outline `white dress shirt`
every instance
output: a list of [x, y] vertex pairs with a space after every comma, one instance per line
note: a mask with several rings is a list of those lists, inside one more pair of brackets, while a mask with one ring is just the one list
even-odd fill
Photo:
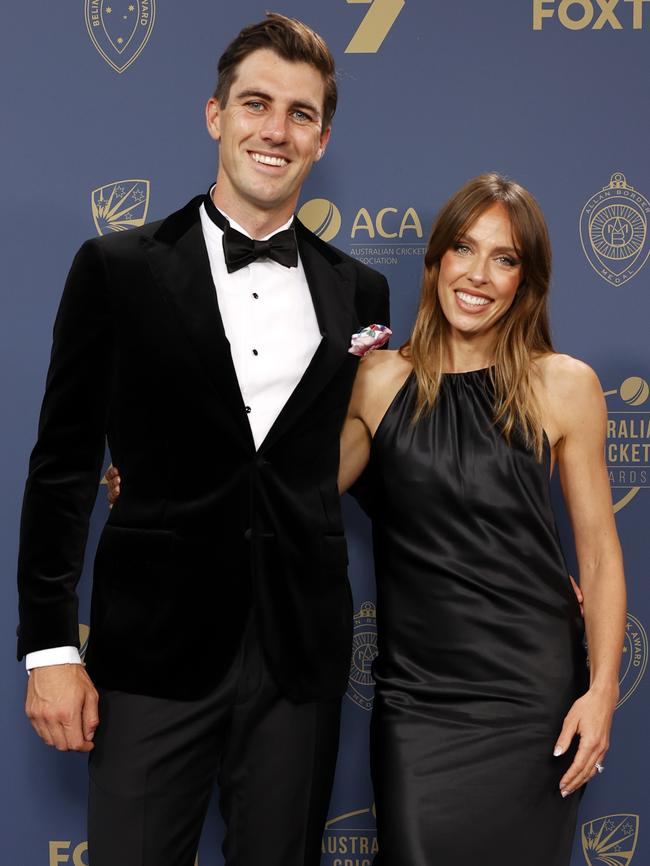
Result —
[[[270, 259], [259, 259], [232, 273], [228, 273], [225, 263], [222, 240], [224, 232], [210, 219], [203, 203], [200, 207], [200, 219], [225, 333], [230, 345], [233, 363], [256, 449], [260, 446], [307, 368], [322, 339], [319, 329], [306, 277], [299, 256], [297, 268], [287, 268]], [[82, 662], [76, 647], [64, 646], [46, 649], [26, 654], [26, 669], [58, 664]], [[245, 235], [251, 235], [224, 213], [233, 228]], [[291, 226], [292, 219], [271, 234]], [[257, 240], [268, 240], [270, 234]]]

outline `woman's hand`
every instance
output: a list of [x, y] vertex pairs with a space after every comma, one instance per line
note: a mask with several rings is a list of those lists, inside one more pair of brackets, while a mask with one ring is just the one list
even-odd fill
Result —
[[574, 792], [591, 779], [599, 772], [598, 767], [603, 767], [604, 757], [609, 747], [609, 739], [613, 715], [618, 699], [618, 687], [614, 686], [608, 689], [598, 689], [592, 686], [589, 691], [574, 703], [565, 718], [561, 733], [557, 740], [554, 752], [555, 757], [565, 753], [576, 735], [580, 738], [579, 746], [573, 762], [559, 783], [561, 795], [565, 797]]
[[118, 468], [112, 465], [107, 470], [104, 477], [107, 485], [107, 493], [109, 505], [111, 509], [120, 495], [120, 484], [121, 480]]

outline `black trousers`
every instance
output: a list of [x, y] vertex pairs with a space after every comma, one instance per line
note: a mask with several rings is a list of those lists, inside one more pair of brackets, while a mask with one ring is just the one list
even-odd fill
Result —
[[223, 848], [226, 866], [319, 866], [322, 834], [331, 792], [339, 739], [340, 701], [295, 704], [280, 695], [268, 671], [253, 629], [249, 629], [230, 671], [217, 689], [207, 697], [188, 703], [100, 689], [100, 723], [90, 757], [89, 820], [89, 866], [193, 866], [203, 823], [215, 781], [219, 784], [220, 808], [227, 828]]

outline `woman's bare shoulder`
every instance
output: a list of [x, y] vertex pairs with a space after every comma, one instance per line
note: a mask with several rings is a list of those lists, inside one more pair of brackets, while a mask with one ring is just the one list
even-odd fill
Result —
[[402, 356], [399, 350], [378, 350], [371, 353], [360, 362], [357, 377], [362, 379], [369, 386], [382, 389], [390, 386], [393, 380], [398, 380], [407, 376], [412, 368], [410, 361]]
[[602, 425], [605, 411], [602, 387], [594, 370], [586, 363], [569, 355], [558, 353], [549, 353], [536, 360], [535, 364], [540, 377], [542, 406], [546, 409], [562, 437], [572, 431], [583, 429], [584, 425]]
[[578, 397], [582, 394], [591, 393], [595, 390], [601, 393], [600, 383], [594, 370], [585, 362], [567, 354], [559, 353], [548, 353], [536, 359], [535, 364], [538, 370], [544, 387], [550, 396], [555, 396], [561, 399], [570, 399]]

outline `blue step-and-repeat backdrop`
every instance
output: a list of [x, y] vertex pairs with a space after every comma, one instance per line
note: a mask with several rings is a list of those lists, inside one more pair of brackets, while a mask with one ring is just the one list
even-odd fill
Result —
[[[650, 503], [649, 197], [648, 84], [650, 80], [650, 0], [279, 0], [277, 11], [303, 19], [323, 35], [333, 49], [339, 69], [340, 104], [327, 157], [316, 166], [304, 189], [300, 217], [329, 241], [387, 274], [392, 290], [393, 346], [405, 339], [414, 313], [428, 228], [438, 207], [466, 178], [494, 168], [519, 180], [538, 197], [549, 221], [555, 255], [552, 319], [557, 348], [586, 360], [599, 373], [609, 412], [606, 457], [629, 583], [629, 608], [619, 707], [605, 774], [592, 782], [582, 802], [572, 866], [648, 866], [650, 859], [647, 729], [650, 694], [646, 672], [650, 615], [648, 512]], [[85, 866], [85, 758], [48, 749], [37, 740], [23, 715], [24, 669], [15, 662], [15, 567], [20, 500], [47, 367], [52, 322], [71, 257], [86, 237], [123, 230], [166, 215], [208, 187], [216, 172], [216, 148], [204, 130], [203, 107], [215, 84], [217, 56], [240, 27], [261, 18], [269, 5], [261, 0], [170, 2], [166, 0], [37, 0], [8, 4], [3, 14], [2, 87], [5, 156], [3, 160], [1, 365], [3, 414], [1, 554], [2, 572], [2, 783], [0, 863], [10, 866]], [[366, 732], [374, 693], [370, 667], [376, 650], [374, 591], [367, 523], [351, 500], [346, 505], [355, 600], [354, 641], [339, 768], [322, 850], [322, 866], [369, 866], [376, 848]], [[220, 866], [221, 824], [214, 801], [199, 850], [199, 866]], [[100, 494], [93, 519], [88, 560], [108, 510]], [[493, 866], [508, 838], [495, 838], [480, 866]], [[89, 576], [85, 573], [81, 589], [82, 622], [88, 621]], [[566, 518], [556, 496], [569, 562], [575, 568]]]

